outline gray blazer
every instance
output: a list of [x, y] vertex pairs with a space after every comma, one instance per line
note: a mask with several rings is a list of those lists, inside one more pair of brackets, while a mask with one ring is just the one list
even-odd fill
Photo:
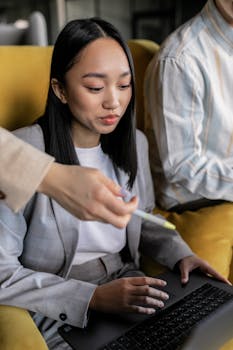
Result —
[[[75, 218], [53, 200], [42, 194], [36, 194], [20, 212], [16, 214], [3, 204], [0, 205], [0, 304], [11, 305], [25, 308], [56, 320], [60, 320], [60, 314], [66, 314], [65, 322], [75, 326], [82, 327], [86, 324], [88, 305], [96, 286], [92, 284], [78, 280], [66, 278], [70, 270], [78, 242], [78, 231]], [[127, 227], [127, 239], [131, 255], [135, 263], [139, 267], [139, 250], [172, 269], [176, 262], [186, 256], [194, 254], [176, 231], [168, 230], [157, 225], [147, 222], [133, 215]], [[145, 137], [139, 130], [137, 134], [138, 174], [132, 192], [139, 197], [139, 208], [149, 212], [154, 208], [154, 196], [148, 158], [148, 145]], [[39, 149], [44, 151], [44, 144], [42, 132], [39, 126], [35, 126], [23, 128], [15, 132], [16, 135]], [[124, 172], [119, 170], [117, 174], [120, 186], [125, 186], [127, 182], [127, 176]]]

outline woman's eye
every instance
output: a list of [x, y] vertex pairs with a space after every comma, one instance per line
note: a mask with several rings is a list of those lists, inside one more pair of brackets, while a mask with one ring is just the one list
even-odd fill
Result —
[[102, 90], [104, 88], [100, 87], [87, 87], [88, 90], [92, 92], [98, 92]]
[[120, 89], [124, 90], [130, 88], [131, 87], [131, 83], [127, 84], [124, 84], [120, 85]]

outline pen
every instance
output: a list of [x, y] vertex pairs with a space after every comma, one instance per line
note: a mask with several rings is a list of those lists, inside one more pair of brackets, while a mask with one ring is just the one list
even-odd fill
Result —
[[[135, 215], [157, 224], [162, 226], [168, 229], [175, 230], [175, 225], [165, 219], [159, 217], [148, 213], [141, 210], [140, 209], [136, 209], [133, 213], [133, 215]], [[122, 188], [121, 191], [121, 193], [126, 200], [129, 200], [130, 194], [131, 193], [124, 188]]]
[[174, 230], [176, 229], [175, 225], [174, 225], [168, 221], [157, 216], [150, 214], [139, 209], [136, 209], [133, 213], [133, 215], [135, 215], [157, 224], [169, 229]]

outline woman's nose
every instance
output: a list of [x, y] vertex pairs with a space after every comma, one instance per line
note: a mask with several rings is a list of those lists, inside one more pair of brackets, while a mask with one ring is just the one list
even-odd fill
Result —
[[103, 106], [105, 109], [109, 109], [113, 110], [119, 107], [120, 103], [118, 93], [113, 91], [109, 91], [105, 96], [104, 103], [103, 101]]

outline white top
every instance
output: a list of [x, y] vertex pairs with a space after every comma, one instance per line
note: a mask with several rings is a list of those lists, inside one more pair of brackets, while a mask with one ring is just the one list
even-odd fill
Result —
[[[78, 220], [79, 238], [77, 250], [73, 263], [74, 265], [80, 264], [107, 254], [119, 252], [126, 244], [126, 229], [118, 229], [109, 224], [93, 221], [86, 221]], [[108, 155], [104, 154], [100, 145], [96, 147], [90, 148], [76, 148], [76, 152], [80, 163], [80, 165], [99, 169], [107, 176], [117, 182], [117, 180], [113, 165]]]

